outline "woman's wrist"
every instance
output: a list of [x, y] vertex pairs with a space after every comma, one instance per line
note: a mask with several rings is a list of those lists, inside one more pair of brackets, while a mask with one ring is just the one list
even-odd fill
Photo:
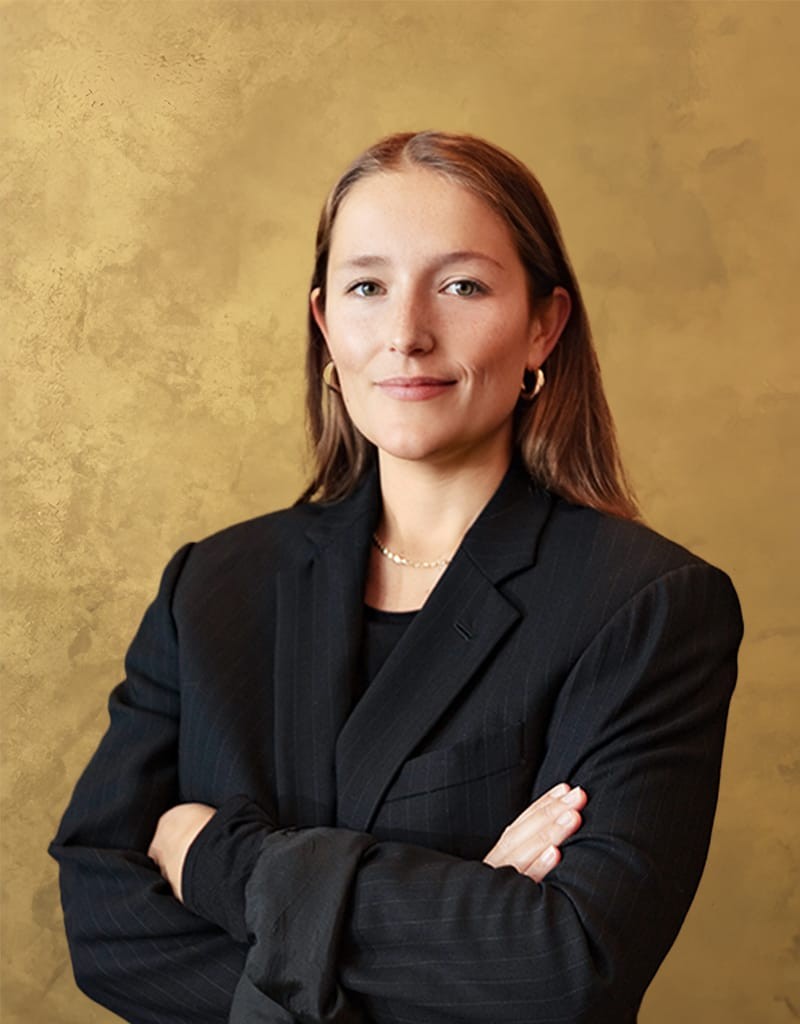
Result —
[[224, 802], [190, 845], [183, 864], [181, 884], [184, 905], [192, 912], [218, 925], [238, 941], [246, 942], [248, 937], [245, 919], [245, 888], [265, 838], [275, 829], [275, 824], [261, 807], [244, 795], [237, 795]]

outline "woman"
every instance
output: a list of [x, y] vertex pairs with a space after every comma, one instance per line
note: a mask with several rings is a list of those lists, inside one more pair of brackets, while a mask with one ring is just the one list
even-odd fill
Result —
[[550, 1022], [628, 1024], [683, 920], [702, 872], [716, 800], [722, 744], [742, 626], [736, 596], [726, 575], [641, 525], [620, 465], [582, 300], [553, 213], [538, 183], [515, 158], [476, 138], [428, 132], [387, 137], [358, 158], [334, 187], [321, 216], [310, 298], [308, 409], [316, 459], [315, 477], [296, 507], [232, 527], [175, 554], [126, 658], [127, 678], [111, 695], [111, 726], [80, 782], [52, 848], [61, 865], [65, 916], [77, 981], [92, 997], [134, 1022]]

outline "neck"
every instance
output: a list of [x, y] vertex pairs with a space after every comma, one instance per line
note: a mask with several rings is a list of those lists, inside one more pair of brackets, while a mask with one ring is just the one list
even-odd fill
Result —
[[379, 450], [380, 483], [383, 507], [377, 534], [385, 546], [414, 560], [436, 560], [452, 556], [466, 533], [496, 490], [509, 465], [510, 453], [499, 459], [496, 453], [475, 456], [468, 461], [446, 466], [395, 458]]

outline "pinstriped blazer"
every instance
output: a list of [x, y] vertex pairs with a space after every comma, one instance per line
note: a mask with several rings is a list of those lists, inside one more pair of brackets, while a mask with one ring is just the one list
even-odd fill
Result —
[[[742, 627], [737, 598], [727, 575], [646, 528], [561, 501], [533, 484], [515, 462], [425, 604], [367, 691], [353, 707], [370, 536], [379, 512], [379, 488], [374, 472], [353, 496], [335, 505], [304, 505], [251, 520], [181, 549], [170, 562], [126, 658], [126, 679], [111, 693], [109, 729], [79, 782], [51, 850], [60, 865], [64, 915], [76, 979], [85, 992], [129, 1021], [159, 1024], [238, 1022], [632, 1024], [644, 991], [677, 934], [701, 876], [716, 802], [722, 746]], [[584, 787], [590, 796], [581, 830], [564, 845], [562, 863], [539, 885], [510, 868], [492, 869], [480, 861], [506, 826], [538, 795], [562, 780]], [[185, 800], [222, 808], [191, 848], [184, 873], [187, 908], [176, 902], [145, 853], [160, 813]]]

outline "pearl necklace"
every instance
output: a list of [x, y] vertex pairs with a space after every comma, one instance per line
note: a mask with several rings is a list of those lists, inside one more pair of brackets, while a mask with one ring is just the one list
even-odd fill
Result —
[[432, 561], [415, 561], [392, 551], [383, 545], [376, 534], [372, 534], [372, 542], [382, 555], [391, 561], [398, 565], [418, 569], [422, 569], [443, 568], [450, 564], [450, 558], [442, 558]]

